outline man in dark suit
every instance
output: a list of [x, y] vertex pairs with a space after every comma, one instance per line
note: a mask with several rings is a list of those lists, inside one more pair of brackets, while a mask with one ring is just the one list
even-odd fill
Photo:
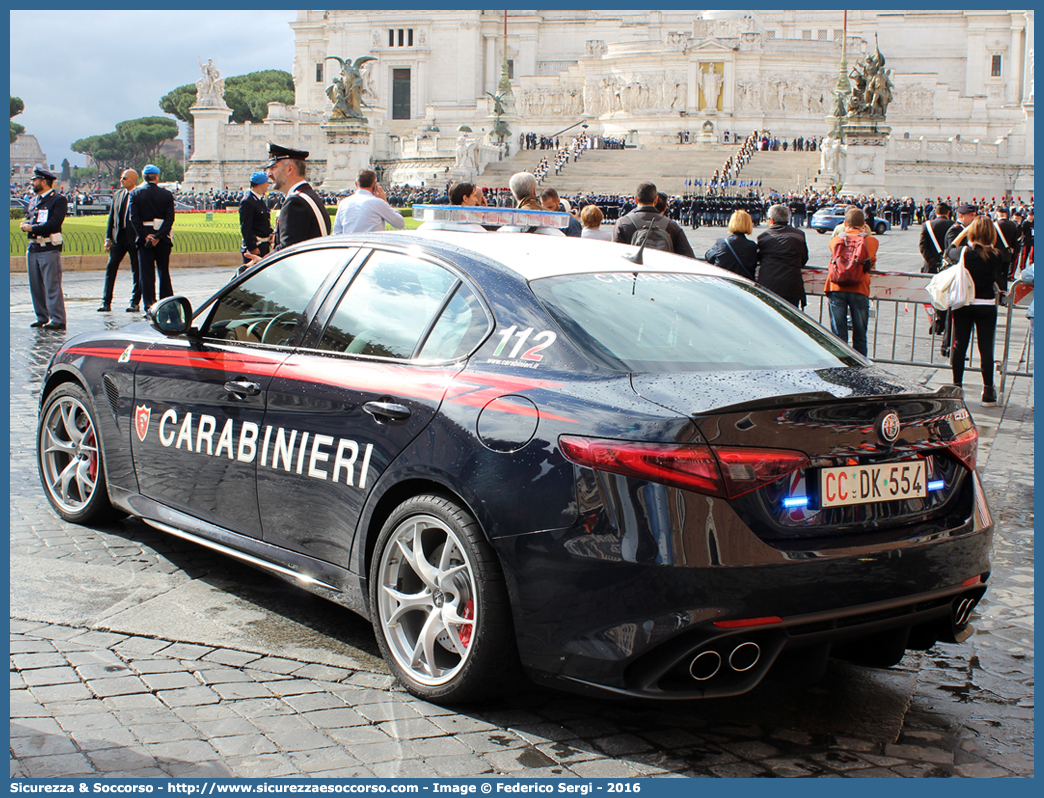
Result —
[[309, 153], [269, 143], [270, 159], [266, 166], [266, 172], [277, 190], [284, 194], [285, 198], [278, 217], [274, 250], [280, 250], [299, 242], [331, 234], [332, 224], [323, 201], [306, 180], [306, 160]]
[[1017, 264], [1017, 272], [1025, 269], [1027, 265], [1033, 263], [1033, 249], [1034, 245], [1033, 228], [1033, 214], [1031, 210], [1025, 217], [1022, 212], [1019, 211], [1014, 214], [1014, 222], [1019, 229], [1020, 233], [1020, 253], [1019, 260]]
[[1020, 228], [1009, 219], [1009, 210], [1007, 206], [1002, 206], [997, 209], [997, 219], [994, 224], [999, 233], [997, 246], [1005, 250], [1009, 259], [1009, 280], [1014, 279], [1014, 273], [1018, 265], [1020, 244]]
[[171, 231], [175, 215], [173, 194], [159, 186], [160, 169], [151, 163], [143, 168], [144, 183], [130, 194], [130, 218], [135, 231], [138, 254], [139, 280], [144, 306], [146, 310], [156, 301], [156, 276], [159, 275], [159, 299], [173, 295], [169, 272], [169, 260], [172, 247]]
[[758, 260], [757, 283], [770, 290], [797, 307], [802, 307], [807, 304], [802, 269], [808, 261], [809, 255], [804, 233], [789, 224], [790, 217], [789, 208], [781, 203], [770, 206], [767, 214], [771, 226], [757, 237]]
[[[919, 250], [924, 262], [921, 273], [934, 274], [940, 270], [947, 232], [954, 223], [950, 216], [951, 210], [949, 205], [941, 201], [935, 208], [935, 219], [925, 222], [922, 228], [919, 241]], [[938, 241], [938, 247], [934, 244]]]
[[121, 175], [120, 183], [121, 188], [115, 192], [108, 219], [104, 247], [109, 254], [109, 260], [107, 265], [103, 293], [103, 301], [97, 312], [110, 312], [115, 282], [119, 267], [125, 255], [129, 256], [129, 262], [133, 281], [132, 298], [126, 312], [138, 312], [141, 299], [141, 292], [136, 241], [136, 235], [130, 220], [130, 193], [137, 187], [138, 173], [132, 169], [126, 169]]
[[[967, 203], [961, 203], [956, 210], [956, 222], [947, 230], [944, 243], [944, 251], [949, 250], [955, 240], [962, 230], [974, 220], [978, 214], [978, 210], [977, 206]], [[936, 212], [938, 215], [938, 208]]]
[[245, 264], [251, 264], [266, 256], [271, 250], [272, 227], [270, 212], [265, 201], [265, 195], [268, 191], [269, 181], [267, 174], [261, 170], [252, 174], [250, 179], [251, 189], [247, 192], [239, 206], [239, 214], [242, 238], [241, 253]]

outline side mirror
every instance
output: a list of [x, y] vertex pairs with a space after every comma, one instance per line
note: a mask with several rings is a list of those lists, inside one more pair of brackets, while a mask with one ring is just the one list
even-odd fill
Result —
[[147, 311], [147, 315], [152, 327], [167, 336], [173, 337], [182, 335], [190, 331], [192, 319], [192, 309], [190, 301], [184, 296], [177, 295], [162, 299], [152, 305]]

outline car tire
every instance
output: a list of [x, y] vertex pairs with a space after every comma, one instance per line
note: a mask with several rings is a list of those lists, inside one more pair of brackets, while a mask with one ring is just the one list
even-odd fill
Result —
[[107, 493], [103, 448], [99, 441], [97, 417], [88, 393], [79, 384], [67, 383], [55, 389], [46, 399], [40, 416], [37, 438], [37, 464], [44, 491], [54, 510], [66, 521], [81, 524], [97, 521], [115, 515]]
[[888, 227], [883, 222], [879, 222], [875, 227], [875, 234], [881, 235], [885, 233]]
[[821, 235], [826, 234], [827, 230], [826, 230], [822, 228], [817, 228], [817, 232]]
[[380, 649], [392, 672], [410, 693], [426, 700], [442, 703], [462, 703], [501, 695], [516, 687], [521, 672], [507, 591], [497, 558], [473, 516], [452, 499], [436, 495], [419, 495], [406, 500], [391, 513], [381, 530], [372, 557], [370, 575], [370, 605], [373, 624]]

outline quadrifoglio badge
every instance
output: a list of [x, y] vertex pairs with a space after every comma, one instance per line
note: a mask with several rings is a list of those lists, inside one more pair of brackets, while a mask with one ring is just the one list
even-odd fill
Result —
[[[360, 445], [354, 440], [267, 425], [263, 427], [253, 422], [226, 420], [218, 431], [219, 421], [215, 416], [200, 414], [197, 420], [190, 411], [182, 417], [171, 407], [160, 416], [156, 429], [159, 444], [166, 448], [182, 449], [205, 456], [221, 457], [247, 464], [259, 458], [259, 466], [282, 470], [321, 480], [342, 481], [353, 488], [358, 466], [358, 488], [366, 488], [373, 444]], [[138, 439], [144, 444], [149, 433], [152, 408], [140, 404], [134, 411], [134, 426]]]
[[140, 441], [144, 442], [149, 426], [151, 414], [151, 408], [139, 405], [135, 408], [134, 421], [135, 430]]

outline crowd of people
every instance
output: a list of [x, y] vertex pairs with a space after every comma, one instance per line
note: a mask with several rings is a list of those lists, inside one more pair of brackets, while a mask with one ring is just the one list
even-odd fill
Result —
[[[270, 144], [267, 168], [250, 176], [250, 191], [171, 192], [159, 186], [159, 168], [146, 165], [141, 186], [135, 170], [125, 170], [111, 203], [104, 246], [109, 255], [101, 312], [110, 312], [117, 269], [128, 254], [134, 278], [129, 311], [150, 305], [158, 298], [172, 295], [169, 261], [176, 198], [189, 206], [235, 204], [240, 212], [244, 269], [273, 251], [319, 236], [404, 228], [405, 220], [396, 208], [416, 204], [488, 205], [570, 213], [566, 229], [548, 228], [550, 233], [653, 247], [696, 258], [682, 226], [725, 225], [729, 232], [704, 253], [705, 260], [757, 282], [800, 309], [807, 303], [802, 269], [808, 261], [808, 247], [802, 227], [819, 206], [845, 204], [844, 221], [835, 228], [830, 242], [831, 258], [825, 288], [832, 331], [846, 343], [851, 329], [853, 348], [866, 356], [870, 285], [877, 256], [874, 219], [882, 215], [905, 230], [915, 223], [921, 226], [919, 245], [926, 273], [935, 273], [952, 264], [964, 264], [974, 281], [974, 300], [946, 314], [943, 346], [950, 359], [954, 384], [962, 385], [971, 331], [975, 329], [984, 386], [981, 401], [988, 407], [998, 401], [993, 384], [993, 353], [998, 304], [1010, 281], [1025, 273], [1032, 282], [1034, 257], [1033, 198], [1009, 197], [935, 198], [840, 196], [834, 191], [761, 192], [750, 186], [745, 193], [731, 194], [727, 191], [754, 149], [767, 139], [755, 131], [723, 165], [718, 182], [706, 193], [668, 196], [650, 182], [640, 182], [633, 196], [585, 193], [562, 198], [552, 186], [536, 194], [550, 167], [545, 157], [535, 173], [517, 172], [506, 187], [479, 187], [471, 183], [435, 187], [381, 186], [374, 170], [359, 171], [353, 192], [319, 193], [307, 183], [307, 152]], [[30, 202], [21, 228], [28, 237], [27, 260], [36, 321], [30, 326], [58, 330], [66, 328], [61, 285], [61, 228], [69, 206], [69, 196], [55, 188], [56, 175], [38, 166], [29, 185]], [[590, 137], [581, 132], [554, 155], [556, 172], [591, 146]], [[763, 217], [769, 225], [755, 240], [748, 239]], [[322, 206], [337, 204], [334, 222]], [[73, 195], [75, 203], [88, 202], [86, 192]], [[797, 147], [816, 146], [815, 140], [797, 140]], [[274, 230], [270, 210], [280, 208]]]
[[[518, 141], [520, 150], [562, 150], [562, 140], [560, 135], [552, 136], [539, 135], [535, 133], [520, 133]], [[603, 136], [589, 136], [583, 132], [584, 137], [587, 141], [587, 147], [595, 149], [624, 149], [625, 141], [622, 137], [618, 138]]]

